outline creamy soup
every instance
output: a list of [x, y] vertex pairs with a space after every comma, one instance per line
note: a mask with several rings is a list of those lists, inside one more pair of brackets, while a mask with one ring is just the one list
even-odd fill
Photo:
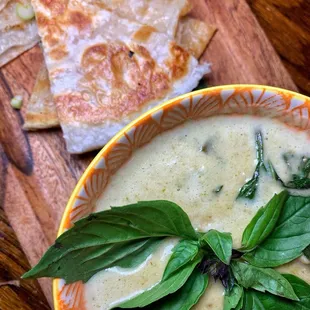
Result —
[[[148, 144], [136, 151], [130, 160], [114, 175], [97, 205], [96, 211], [106, 210], [111, 206], [119, 206], [143, 200], [167, 199], [176, 202], [187, 212], [195, 228], [200, 231], [207, 231], [212, 228], [220, 231], [232, 233], [235, 248], [240, 247], [242, 232], [259, 208], [267, 203], [275, 193], [282, 191], [280, 183], [273, 180], [267, 175], [262, 174], [256, 195], [254, 200], [236, 199], [239, 190], [252, 175], [256, 165], [255, 142], [254, 134], [256, 130], [261, 130], [264, 140], [264, 157], [272, 161], [278, 173], [284, 181], [288, 181], [291, 174], [289, 165], [283, 160], [283, 154], [291, 153], [310, 156], [309, 139], [306, 134], [288, 127], [276, 121], [263, 118], [231, 116], [233, 117], [216, 117], [205, 120], [188, 122], [155, 138]], [[153, 286], [160, 281], [176, 240], [172, 238], [167, 240], [142, 264], [134, 269], [124, 269], [116, 267], [96, 274], [86, 284], [87, 309], [109, 309], [122, 300], [132, 297]], [[194, 309], [222, 310], [224, 290], [221, 283], [210, 280], [207, 290]], [[280, 268], [281, 272], [287, 272], [297, 275], [310, 283], [310, 267], [298, 260]], [[302, 191], [302, 195], [309, 195], [310, 191]], [[216, 192], [220, 185], [222, 188], [220, 192]]]

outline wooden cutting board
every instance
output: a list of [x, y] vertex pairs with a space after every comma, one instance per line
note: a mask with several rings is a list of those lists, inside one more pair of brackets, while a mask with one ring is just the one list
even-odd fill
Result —
[[[14, 111], [9, 104], [10, 100], [14, 95], [21, 94], [26, 102], [31, 93], [37, 73], [42, 62], [43, 58], [39, 47], [35, 47], [0, 70], [0, 207], [4, 210], [9, 223], [15, 232], [22, 248], [32, 266], [36, 263], [50, 244], [54, 241], [60, 220], [67, 201], [74, 187], [85, 168], [94, 156], [95, 152], [80, 156], [67, 154], [60, 129], [35, 132], [24, 132], [21, 128], [23, 121], [23, 111]], [[209, 85], [216, 85], [242, 83], [266, 84], [285, 88], [297, 91], [296, 87], [251, 11], [245, 0], [193, 0], [194, 8], [192, 15], [215, 25], [219, 29], [202, 58], [212, 63], [212, 73], [207, 77]], [[51, 281], [45, 279], [39, 281], [48, 302], [52, 304]], [[33, 297], [33, 289], [27, 287], [27, 282], [21, 282], [22, 288]], [[17, 278], [27, 268], [27, 264], [14, 274]], [[0, 226], [0, 247], [3, 233]], [[41, 298], [38, 292], [35, 298]], [[0, 278], [5, 277], [0, 274]]]

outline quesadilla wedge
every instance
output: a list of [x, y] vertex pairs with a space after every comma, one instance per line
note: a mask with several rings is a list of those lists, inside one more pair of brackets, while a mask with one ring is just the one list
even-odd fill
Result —
[[33, 130], [46, 128], [57, 127], [59, 126], [59, 121], [57, 115], [56, 108], [54, 104], [52, 95], [50, 89], [50, 84], [46, 67], [45, 63], [43, 63], [39, 71], [34, 88], [29, 101], [27, 105], [25, 115], [23, 128], [27, 130]]
[[186, 15], [192, 9], [191, 3], [187, 0], [97, 0], [104, 4], [105, 8], [115, 13], [121, 17], [147, 25], [154, 27], [157, 31], [165, 33], [171, 37], [175, 37], [176, 30], [179, 18]]
[[165, 34], [157, 32], [155, 28], [122, 18], [93, 4], [85, 4], [85, 2], [70, 1], [66, 4], [56, 5], [51, 6], [43, 0], [34, 0], [34, 7], [36, 12], [39, 31], [42, 41], [53, 94], [58, 116], [62, 127], [69, 152], [74, 153], [80, 153], [102, 147], [114, 134], [138, 115], [162, 101], [193, 89], [205, 73], [209, 72], [209, 64], [199, 65], [197, 60], [172, 40]]
[[214, 34], [216, 30], [216, 28], [207, 24], [204, 22], [194, 18], [187, 16], [183, 16], [180, 20], [178, 24], [176, 35], [176, 40], [178, 44], [193, 55], [196, 59], [200, 58]]
[[[41, 85], [46, 85], [48, 82], [42, 83], [43, 80], [48, 81], [48, 74], [46, 69], [42, 68], [40, 71], [39, 78], [37, 79], [35, 87], [29, 103], [26, 107], [24, 129], [29, 130], [33, 130], [59, 126], [59, 122], [56, 111], [56, 107], [52, 101], [52, 96], [49, 89], [46, 87], [41, 91]], [[198, 59], [210, 41], [215, 31], [215, 27], [209, 25], [203, 22], [187, 16], [185, 16], [180, 18], [177, 28], [176, 39], [177, 44], [182, 46], [186, 50], [190, 51], [193, 56]], [[166, 0], [157, 0], [157, 4], [160, 3], [165, 4]], [[166, 19], [171, 18], [166, 14]], [[148, 25], [152, 27], [152, 24]]]
[[31, 48], [38, 43], [39, 37], [37, 28], [36, 23], [34, 19], [30, 21], [24, 21], [17, 16], [16, 11], [16, 5], [19, 1], [13, 0], [9, 1], [4, 1], [0, 2], [0, 67], [7, 63], [18, 56], [22, 53]]
[[0, 0], [0, 11], [2, 11], [5, 7], [9, 1], [10, 0]]

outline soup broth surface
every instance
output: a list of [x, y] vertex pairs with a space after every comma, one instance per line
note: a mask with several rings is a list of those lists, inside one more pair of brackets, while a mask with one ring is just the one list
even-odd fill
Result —
[[[290, 179], [292, 166], [299, 156], [310, 156], [310, 148], [309, 137], [303, 132], [298, 131], [274, 120], [247, 116], [220, 116], [204, 120], [187, 122], [154, 138], [150, 143], [135, 151], [132, 157], [112, 178], [97, 204], [96, 211], [106, 210], [113, 206], [120, 206], [139, 201], [165, 199], [179, 204], [188, 215], [195, 229], [205, 232], [211, 229], [232, 233], [234, 248], [240, 247], [243, 231], [259, 208], [267, 203], [274, 194], [283, 190], [280, 183], [275, 181], [266, 174], [262, 173], [254, 200], [236, 199], [240, 188], [252, 177], [256, 165], [255, 132], [260, 130], [263, 136], [265, 160], [271, 160], [280, 177], [286, 182]], [[97, 273], [85, 284], [87, 309], [109, 309], [118, 303], [154, 286], [160, 281], [177, 239], [169, 238], [141, 265], [133, 269], [124, 269], [116, 267]], [[211, 278], [208, 288], [194, 309], [222, 310], [224, 290], [220, 281], [214, 282]], [[303, 264], [299, 259], [280, 268], [281, 272], [292, 273], [310, 283], [310, 266]], [[295, 192], [299, 194], [310, 195], [309, 191]], [[290, 164], [285, 160], [286, 156], [290, 157]], [[217, 193], [219, 187], [223, 188]]]

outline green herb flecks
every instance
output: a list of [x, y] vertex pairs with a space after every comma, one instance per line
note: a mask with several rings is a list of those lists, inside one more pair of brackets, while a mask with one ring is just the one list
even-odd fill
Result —
[[220, 185], [216, 187], [213, 191], [213, 193], [218, 194], [221, 192], [224, 186], [225, 185]]

